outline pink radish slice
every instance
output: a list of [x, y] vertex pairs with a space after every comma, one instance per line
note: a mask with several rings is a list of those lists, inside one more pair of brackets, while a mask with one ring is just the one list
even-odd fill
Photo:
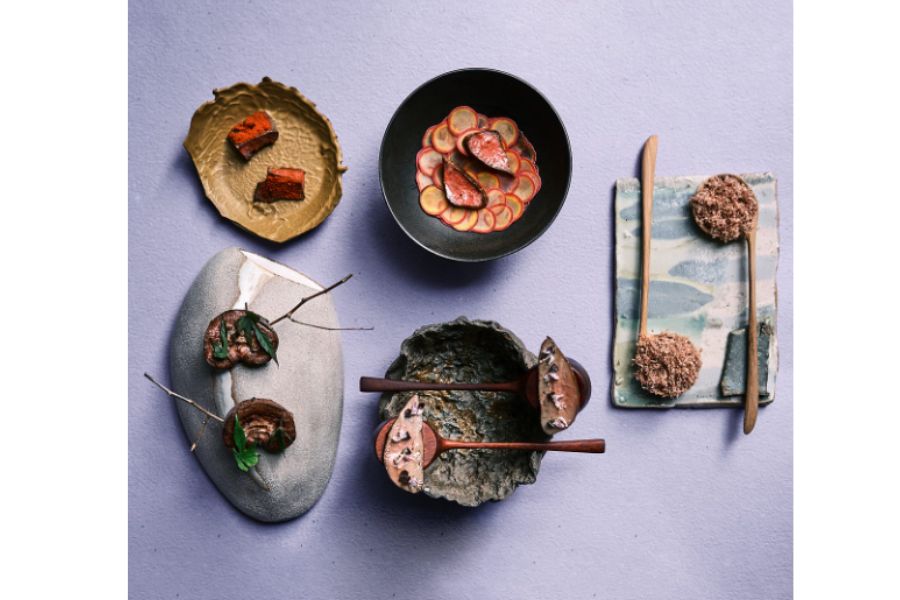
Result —
[[458, 231], [465, 232], [469, 231], [478, 223], [478, 210], [466, 210], [466, 214], [463, 220], [453, 225], [453, 228]]
[[447, 225], [453, 226], [465, 219], [469, 211], [465, 209], [453, 206], [448, 206], [438, 217]]
[[478, 112], [477, 119], [477, 127], [481, 129], [488, 127], [489, 121], [488, 117]]
[[486, 192], [488, 198], [487, 207], [492, 209], [498, 206], [505, 206], [505, 193], [500, 189], [488, 189]]
[[456, 137], [456, 141], [455, 143], [457, 152], [461, 153], [463, 155], [468, 156], [468, 152], [465, 146], [465, 139], [470, 135], [482, 130], [476, 127], [468, 129], [462, 132]]
[[540, 190], [542, 184], [540, 176], [535, 173], [522, 172], [519, 176], [529, 178], [532, 182], [534, 186], [534, 191], [533, 196], [537, 194]]
[[485, 207], [476, 212], [478, 215], [476, 224], [471, 231], [484, 234], [489, 233], [494, 229], [496, 218], [493, 212]]
[[513, 216], [513, 209], [505, 204], [502, 205], [494, 206], [489, 209], [493, 212], [495, 217], [494, 231], [502, 231], [508, 228], [512, 223], [514, 219]]
[[476, 176], [478, 181], [483, 189], [496, 188], [500, 188], [500, 182], [499, 178], [495, 174], [485, 171], [479, 171]]
[[440, 164], [435, 167], [431, 177], [433, 184], [443, 189], [443, 164]]
[[432, 178], [425, 174], [420, 171], [416, 171], [416, 179], [417, 187], [420, 192], [433, 183]]
[[516, 178], [512, 176], [508, 175], [504, 173], [498, 173], [497, 175], [500, 182], [500, 188], [505, 192], [509, 193], [513, 191], [516, 180]]
[[422, 148], [426, 148], [432, 145], [432, 135], [437, 126], [436, 125], [428, 128], [425, 133], [422, 139]]
[[458, 135], [467, 129], [473, 128], [477, 126], [477, 112], [469, 106], [459, 106], [451, 111], [447, 119], [450, 131], [454, 136]]
[[443, 159], [443, 155], [434, 149], [429, 147], [420, 150], [417, 155], [416, 160], [419, 170], [425, 174], [430, 176], [437, 165], [441, 164]]
[[526, 174], [524, 174], [517, 178], [512, 193], [519, 197], [524, 202], [527, 204], [534, 196], [536, 192], [536, 187], [534, 181]]
[[515, 173], [519, 171], [521, 162], [518, 154], [514, 151], [510, 150], [506, 152], [507, 159], [512, 173]]
[[518, 144], [519, 152], [522, 157], [530, 160], [536, 165], [537, 158], [535, 149], [528, 139], [523, 135], [519, 136]]
[[519, 167], [518, 172], [520, 173], [525, 172], [536, 173], [536, 169], [533, 162], [526, 158], [521, 158]]
[[456, 141], [453, 135], [450, 131], [446, 122], [442, 122], [437, 126], [432, 135], [432, 144], [435, 150], [444, 154], [454, 151]]
[[449, 205], [442, 190], [436, 186], [430, 185], [420, 192], [420, 205], [424, 212], [431, 216], [437, 216], [444, 212]]
[[521, 199], [517, 196], [513, 194], [507, 194], [505, 200], [507, 205], [512, 211], [513, 216], [512, 219], [514, 221], [518, 219], [524, 212], [525, 205]]
[[513, 120], [505, 117], [500, 117], [491, 120], [489, 123], [489, 129], [499, 132], [507, 148], [510, 148], [515, 145], [519, 138], [519, 129]]

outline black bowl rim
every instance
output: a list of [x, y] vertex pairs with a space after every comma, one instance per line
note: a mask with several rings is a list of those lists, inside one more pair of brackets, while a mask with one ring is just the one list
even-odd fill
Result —
[[[481, 67], [470, 67], [448, 71], [431, 78], [418, 86], [406, 96], [394, 112], [385, 129], [379, 151], [378, 167], [379, 181], [383, 198], [387, 207], [398, 226], [409, 238], [419, 246], [433, 254], [442, 258], [458, 262], [475, 263], [499, 259], [517, 252], [527, 247], [541, 237], [557, 218], [565, 203], [571, 183], [573, 162], [572, 156], [571, 143], [563, 121], [552, 103], [537, 88], [527, 81], [510, 73], [497, 69]], [[473, 71], [488, 72], [504, 76], [516, 80], [529, 88], [545, 102], [561, 127], [569, 159], [568, 171], [562, 197], [557, 209], [538, 231], [535, 235], [523, 244], [517, 247], [495, 255], [475, 258], [462, 258], [445, 254], [424, 244], [409, 232], [394, 212], [389, 201], [382, 176], [384, 151], [388, 132], [401, 110], [421, 89], [442, 78], [459, 73]]]

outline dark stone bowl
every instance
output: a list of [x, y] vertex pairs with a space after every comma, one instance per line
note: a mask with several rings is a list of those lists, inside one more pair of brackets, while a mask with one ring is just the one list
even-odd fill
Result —
[[[379, 172], [383, 193], [389, 209], [402, 230], [420, 246], [439, 256], [456, 261], [473, 262], [496, 259], [520, 250], [538, 238], [552, 223], [564, 203], [571, 178], [571, 150], [565, 129], [555, 110], [539, 92], [521, 79], [500, 71], [479, 68], [453, 71], [439, 76], [423, 84], [408, 96], [396, 111], [384, 134], [379, 157]], [[542, 187], [521, 218], [505, 231], [486, 234], [459, 232], [423, 212], [419, 205], [416, 181], [416, 154], [420, 150], [422, 137], [428, 127], [438, 122], [458, 105], [468, 105], [489, 117], [505, 116], [514, 119], [535, 148]]]
[[[388, 369], [385, 377], [393, 379], [448, 382], [499, 382], [517, 379], [536, 363], [535, 357], [512, 332], [491, 321], [469, 320], [461, 316], [455, 321], [421, 327], [403, 342], [400, 355]], [[448, 392], [418, 392], [424, 403], [424, 418], [442, 438], [475, 441], [544, 441], [548, 439], [539, 425], [538, 416], [521, 396], [505, 393], [452, 391]], [[514, 491], [518, 485], [534, 483], [544, 452], [479, 450], [452, 450], [441, 454], [425, 472], [425, 494], [459, 503], [465, 506], [477, 506], [486, 501], [502, 500]], [[379, 404], [379, 417], [384, 420], [396, 417], [412, 393], [383, 394]]]

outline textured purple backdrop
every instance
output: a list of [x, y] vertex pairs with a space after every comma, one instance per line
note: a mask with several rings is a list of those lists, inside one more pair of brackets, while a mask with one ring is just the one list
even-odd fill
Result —
[[[144, 0], [130, 2], [129, 509], [130, 590], [133, 598], [455, 598], [778, 599], [792, 596], [792, 6], [787, 1], [501, 2], [332, 3]], [[776, 402], [762, 411], [755, 433], [740, 435], [741, 413], [731, 410], [636, 412], [613, 409], [609, 401], [612, 286], [612, 190], [616, 177], [636, 174], [640, 146], [650, 132], [661, 135], [657, 175], [773, 171], [779, 179], [782, 251], [778, 272], [781, 364]], [[333, 295], [344, 325], [373, 325], [377, 331], [345, 333], [345, 410], [338, 457], [331, 484], [317, 506], [298, 520], [275, 526], [256, 523], [238, 513], [219, 495], [190, 454], [171, 402], [139, 376], [146, 369], [167, 379], [167, 340], [177, 309], [194, 276], [211, 255], [234, 244], [289, 264], [324, 283], [352, 271], [358, 276]], [[592, 372], [597, 396], [567, 437], [603, 436], [609, 444], [606, 456], [547, 455], [536, 485], [521, 487], [509, 500], [472, 510], [405, 494], [394, 488], [370, 456], [376, 397], [355, 392], [360, 374], [382, 374], [405, 337], [420, 325], [464, 315], [499, 320], [535, 349], [548, 333]], [[423, 252], [399, 231], [384, 206], [378, 185], [377, 156], [383, 130], [397, 105], [415, 86], [439, 73], [469, 65], [503, 69], [530, 81], [554, 103], [571, 136], [575, 168], [567, 203], [557, 220], [540, 240], [516, 255], [483, 266], [451, 264]], [[264, 243], [222, 220], [205, 198], [182, 143], [193, 112], [216, 88], [267, 75], [297, 87], [331, 117], [349, 165], [343, 201], [319, 230], [281, 247]], [[533, 282], [555, 280], [555, 290]]]

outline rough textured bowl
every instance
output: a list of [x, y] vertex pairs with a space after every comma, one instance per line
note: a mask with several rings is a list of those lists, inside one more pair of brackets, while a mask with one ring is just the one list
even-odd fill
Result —
[[[203, 104], [194, 114], [184, 146], [192, 158], [207, 196], [222, 216], [261, 237], [276, 242], [284, 242], [316, 227], [334, 210], [342, 196], [341, 174], [347, 169], [342, 164], [341, 150], [330, 121], [306, 98], [295, 88], [273, 81], [266, 77], [257, 85], [239, 83], [227, 88], [214, 90], [214, 100]], [[227, 140], [227, 135], [234, 125], [258, 110], [265, 110], [273, 117], [280, 136], [274, 144], [261, 150], [249, 160], [242, 159]], [[297, 202], [254, 203], [253, 196], [257, 183], [263, 180], [269, 167], [302, 168], [306, 173], [305, 185], [306, 199]]]
[[[402, 230], [418, 244], [437, 255], [453, 260], [471, 262], [495, 259], [520, 250], [535, 240], [549, 227], [564, 203], [571, 176], [571, 152], [565, 128], [552, 106], [536, 89], [513, 75], [489, 69], [464, 69], [446, 73], [427, 82], [410, 94], [396, 111], [385, 132], [380, 150], [379, 167], [382, 190], [389, 209]], [[415, 161], [424, 132], [447, 115], [452, 108], [465, 104], [490, 117], [505, 116], [514, 119], [536, 149], [542, 187], [521, 218], [505, 231], [483, 234], [456, 231], [423, 212], [419, 205]]]
[[[400, 355], [388, 369], [386, 378], [447, 382], [498, 382], [516, 379], [536, 363], [535, 357], [513, 333], [492, 321], [471, 320], [461, 317], [454, 321], [421, 327], [402, 343]], [[425, 403], [424, 417], [442, 438], [476, 441], [546, 441], [538, 420], [523, 398], [506, 393], [452, 391], [448, 392], [418, 392]], [[518, 485], [533, 483], [536, 479], [543, 453], [534, 452], [484, 450], [451, 450], [440, 455], [425, 472], [425, 494], [434, 498], [442, 498], [467, 506], [477, 506], [486, 501], [502, 500], [514, 491]], [[407, 393], [383, 394], [378, 407], [381, 420], [396, 417], [411, 395]]]

